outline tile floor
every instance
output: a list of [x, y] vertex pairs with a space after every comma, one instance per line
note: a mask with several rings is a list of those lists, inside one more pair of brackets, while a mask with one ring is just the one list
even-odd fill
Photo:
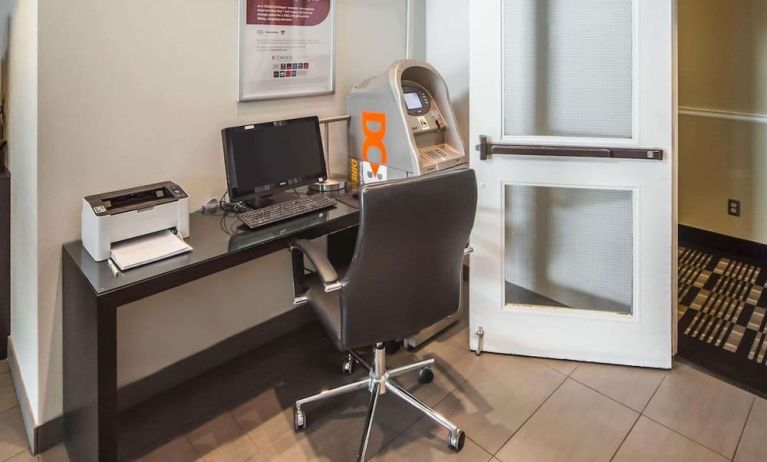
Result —
[[[424, 401], [461, 425], [469, 436], [462, 452], [456, 455], [446, 448], [445, 432], [395, 398], [383, 395], [369, 449], [374, 461], [623, 461], [767, 461], [767, 401], [679, 363], [671, 372], [484, 354], [479, 357], [466, 350], [468, 330], [458, 325], [415, 354], [401, 351], [390, 359], [395, 366], [429, 355], [439, 360], [434, 383], [421, 386], [413, 375], [401, 382]], [[339, 461], [354, 460], [369, 398], [363, 393], [308, 407], [308, 431], [296, 435], [292, 429], [292, 410], [284, 403], [322, 388], [331, 387], [349, 380], [331, 369], [325, 372], [298, 370], [288, 374], [275, 386], [137, 460], [144, 462], [184, 462]], [[64, 462], [68, 460], [61, 445], [36, 458], [28, 454], [19, 414], [6, 368], [0, 374], [0, 461], [24, 462], [31, 461]]]

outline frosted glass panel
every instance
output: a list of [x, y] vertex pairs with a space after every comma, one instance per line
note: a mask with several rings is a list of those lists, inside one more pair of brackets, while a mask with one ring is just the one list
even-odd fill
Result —
[[610, 190], [514, 185], [507, 185], [505, 191], [506, 247], [505, 256], [506, 304], [539, 305], [631, 314], [633, 301], [633, 192], [625, 190]]
[[632, 138], [633, 114], [633, 0], [504, 0], [504, 110], [506, 135], [618, 138]]

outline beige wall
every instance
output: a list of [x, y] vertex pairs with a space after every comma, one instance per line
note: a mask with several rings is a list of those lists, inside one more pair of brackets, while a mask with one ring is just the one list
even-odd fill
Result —
[[[679, 39], [680, 109], [690, 108], [703, 109], [703, 115], [680, 115], [679, 216], [682, 224], [767, 244], [767, 115], [767, 3], [763, 0], [679, 0]], [[742, 200], [742, 218], [727, 216], [726, 206], [729, 198]], [[738, 120], [738, 114], [705, 113], [709, 110], [751, 114]]]
[[453, 106], [466, 149], [473, 149], [474, 144], [469, 139], [469, 2], [465, 0], [426, 0], [426, 60], [432, 64], [443, 76], [448, 84]]
[[[72, 0], [65, 2], [45, 0], [40, 7], [40, 109], [39, 186], [41, 219], [56, 226], [46, 227], [39, 240], [39, 308], [39, 421], [46, 421], [61, 414], [61, 294], [60, 271], [61, 244], [79, 238], [80, 199], [87, 194], [168, 179], [176, 181], [190, 193], [193, 208], [222, 193], [225, 187], [219, 129], [230, 125], [310, 114], [325, 116], [345, 113], [347, 92], [353, 84], [384, 69], [391, 61], [404, 57], [406, 46], [406, 6], [404, 0], [338, 0], [337, 94], [330, 96], [241, 104], [237, 104], [237, 0]], [[122, 309], [119, 319], [119, 379], [121, 383], [132, 381], [243, 330], [290, 306], [287, 258], [280, 253], [272, 257]], [[335, 169], [343, 164], [343, 155], [338, 155]], [[333, 143], [343, 151], [344, 141]]]

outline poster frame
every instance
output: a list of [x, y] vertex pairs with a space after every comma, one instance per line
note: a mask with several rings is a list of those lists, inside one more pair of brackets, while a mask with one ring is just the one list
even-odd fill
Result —
[[316, 91], [307, 91], [297, 90], [291, 91], [288, 89], [281, 93], [270, 92], [269, 94], [250, 93], [246, 93], [245, 89], [244, 74], [244, 68], [247, 58], [247, 50], [245, 44], [245, 37], [247, 25], [247, 0], [239, 0], [238, 25], [238, 102], [260, 101], [315, 96], [335, 94], [336, 86], [336, 0], [329, 0], [330, 4], [329, 18], [331, 22], [330, 27], [330, 32], [331, 36], [329, 41], [330, 49], [330, 73], [328, 77], [327, 89]]

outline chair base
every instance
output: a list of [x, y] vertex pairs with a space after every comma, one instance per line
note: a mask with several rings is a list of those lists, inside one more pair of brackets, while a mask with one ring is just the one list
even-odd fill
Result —
[[354, 363], [359, 363], [369, 370], [369, 376], [365, 379], [316, 394], [296, 401], [294, 411], [294, 427], [297, 432], [304, 430], [307, 424], [306, 416], [303, 406], [307, 404], [365, 389], [370, 392], [371, 397], [361, 444], [357, 456], [357, 461], [364, 461], [365, 459], [379, 396], [389, 392], [403, 400], [427, 416], [435, 422], [448, 430], [448, 447], [457, 452], [463, 448], [465, 441], [465, 433], [454, 424], [425, 404], [399, 385], [394, 378], [410, 372], [419, 371], [419, 380], [423, 383], [430, 383], [433, 377], [431, 369], [435, 362], [431, 359], [389, 370], [386, 369], [384, 344], [379, 343], [374, 348], [374, 363], [372, 367], [361, 358], [353, 352], [349, 352], [347, 359], [344, 363], [343, 372], [347, 374], [351, 374]]

